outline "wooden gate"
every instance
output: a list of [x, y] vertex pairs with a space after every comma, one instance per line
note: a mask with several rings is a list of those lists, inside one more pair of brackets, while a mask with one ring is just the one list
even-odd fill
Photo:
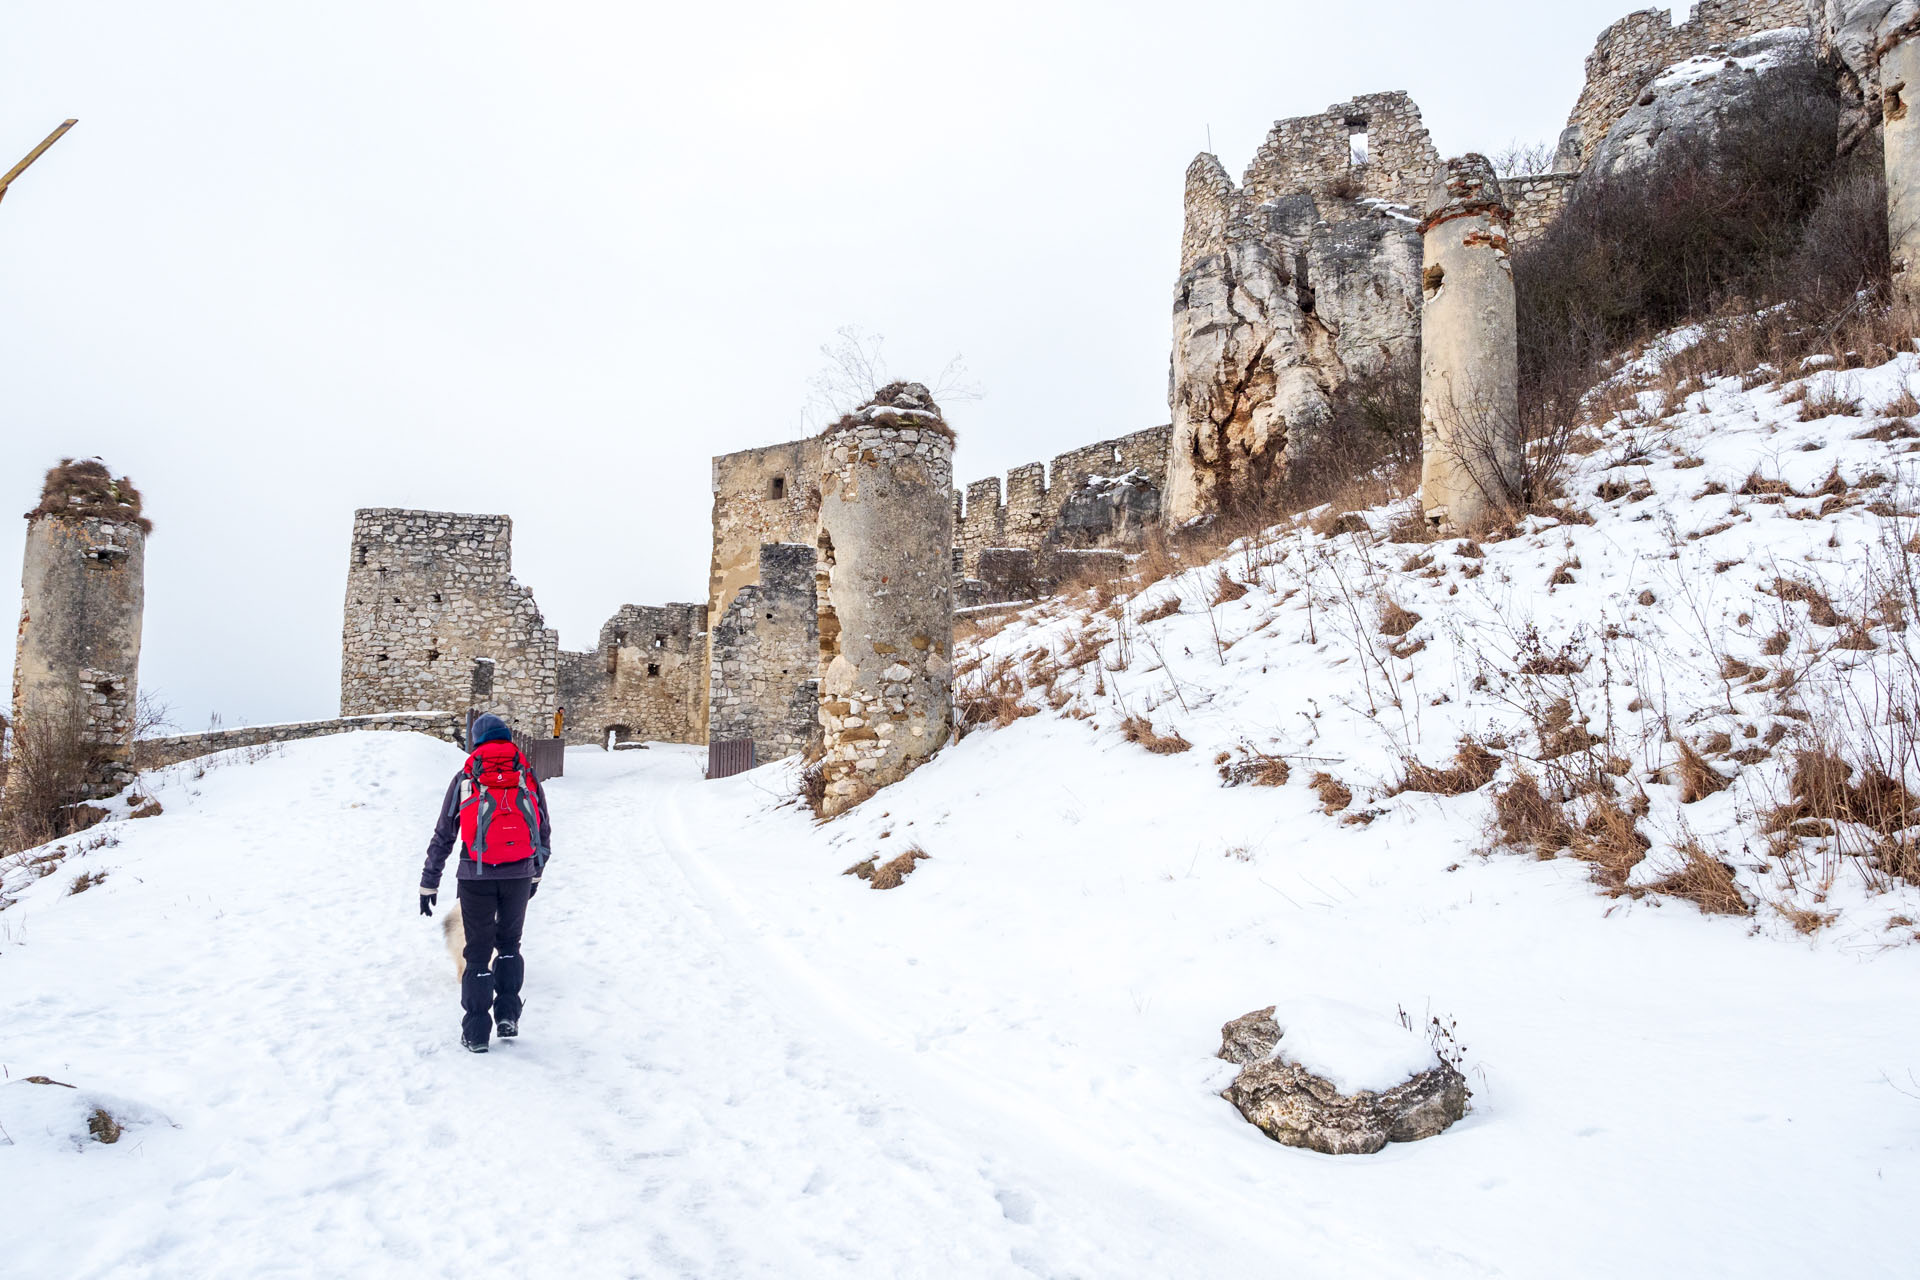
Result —
[[755, 743], [750, 739], [709, 741], [709, 759], [706, 776], [709, 780], [724, 778], [750, 770], [756, 766]]

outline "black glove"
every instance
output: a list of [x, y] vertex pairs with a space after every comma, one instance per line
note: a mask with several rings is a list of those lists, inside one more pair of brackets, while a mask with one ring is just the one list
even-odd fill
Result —
[[532, 880], [529, 891], [529, 899], [537, 895], [540, 880], [537, 877]]
[[428, 892], [422, 891], [419, 896], [420, 912], [421, 916], [432, 916], [433, 908], [437, 901], [437, 892]]

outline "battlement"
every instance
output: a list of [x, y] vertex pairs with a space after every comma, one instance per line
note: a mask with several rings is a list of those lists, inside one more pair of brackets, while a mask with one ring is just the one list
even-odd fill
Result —
[[1659, 73], [1675, 63], [1707, 53], [1735, 39], [1770, 29], [1812, 26], [1811, 0], [1699, 0], [1687, 21], [1676, 26], [1668, 9], [1648, 8], [1628, 14], [1603, 30], [1585, 63], [1586, 81], [1574, 108], [1555, 163], [1556, 169], [1582, 169], [1589, 154]]
[[1138, 472], [1138, 488], [1143, 496], [1150, 490], [1155, 516], [1158, 512], [1158, 493], [1165, 488], [1172, 427], [1161, 426], [1084, 446], [1056, 456], [1050, 465], [1034, 463], [1011, 469], [1005, 479], [1005, 500], [1000, 477], [973, 482], [953, 495], [955, 543], [962, 575], [977, 577], [981, 553], [989, 548], [1022, 548], [1035, 552], [1054, 546], [1082, 547], [1128, 545], [1144, 534], [1144, 528], [1122, 518], [1117, 527], [1099, 528], [1100, 522], [1069, 519], [1069, 504], [1096, 479], [1115, 480]]

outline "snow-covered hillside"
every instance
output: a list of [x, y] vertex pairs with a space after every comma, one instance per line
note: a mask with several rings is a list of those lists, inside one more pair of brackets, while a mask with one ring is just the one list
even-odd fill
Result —
[[[524, 1037], [481, 1058], [458, 1051], [456, 991], [437, 925], [415, 915], [413, 886], [432, 811], [459, 754], [424, 738], [360, 733], [154, 778], [163, 814], [88, 831], [45, 879], [14, 871], [0, 920], [0, 1167], [11, 1195], [0, 1275], [158, 1275], [996, 1276], [1910, 1274], [1909, 1208], [1920, 1189], [1920, 1025], [1906, 1013], [1920, 977], [1919, 900], [1880, 807], [1838, 824], [1792, 796], [1797, 753], [1888, 740], [1907, 680], [1899, 572], [1914, 524], [1903, 430], [1878, 430], [1920, 372], [1906, 356], [1890, 366], [1745, 388], [1733, 380], [1635, 405], [1577, 465], [1568, 516], [1503, 541], [1390, 543], [1399, 510], [1367, 513], [1368, 531], [1281, 531], [1135, 593], [1050, 603], [966, 644], [958, 661], [978, 725], [932, 764], [831, 825], [796, 805], [792, 763], [707, 784], [692, 749], [573, 753], [553, 790], [557, 859], [529, 913]], [[1463, 1041], [1473, 1110], [1445, 1135], [1363, 1157], [1328, 1157], [1271, 1143], [1216, 1095], [1232, 1071], [1213, 1057], [1224, 1021], [1272, 1003], [1442, 1017]], [[916, 848], [927, 855], [888, 893], [843, 871]], [[86, 1140], [96, 1106], [127, 1126], [114, 1146]], [[1516, 817], [1511, 787], [1524, 772], [1541, 804]]]

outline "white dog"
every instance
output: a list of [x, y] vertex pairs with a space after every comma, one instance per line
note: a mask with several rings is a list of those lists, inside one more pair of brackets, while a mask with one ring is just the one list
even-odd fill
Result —
[[457, 900], [444, 914], [442, 920], [442, 930], [448, 950], [454, 962], [458, 981], [464, 980], [466, 966], [464, 956], [464, 923], [460, 905]]

